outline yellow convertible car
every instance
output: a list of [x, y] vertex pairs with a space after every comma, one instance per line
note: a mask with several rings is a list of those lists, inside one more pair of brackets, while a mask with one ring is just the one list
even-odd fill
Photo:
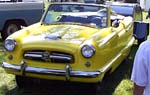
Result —
[[135, 40], [133, 33], [133, 17], [128, 17], [122, 16], [115, 13], [110, 10], [109, 6], [105, 5], [90, 4], [76, 3], [69, 3], [54, 3], [50, 4], [42, 18], [40, 22], [25, 28], [9, 36], [4, 42], [4, 47], [6, 50], [6, 56], [2, 64], [6, 71], [7, 72], [16, 75], [16, 81], [19, 86], [24, 86], [27, 80], [25, 79], [30, 77], [43, 79], [56, 80], [87, 83], [98, 83], [102, 81], [105, 76], [113, 72], [118, 66], [128, 55]]

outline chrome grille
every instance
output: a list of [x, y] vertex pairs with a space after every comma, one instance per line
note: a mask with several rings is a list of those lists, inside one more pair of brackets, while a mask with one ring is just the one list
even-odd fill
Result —
[[24, 56], [23, 54], [25, 60], [26, 59], [37, 61], [47, 62], [56, 63], [74, 63], [74, 59], [73, 55], [72, 55], [68, 53], [59, 52], [53, 51], [52, 52], [46, 51], [39, 51], [35, 50], [37, 51], [28, 51], [24, 52]]

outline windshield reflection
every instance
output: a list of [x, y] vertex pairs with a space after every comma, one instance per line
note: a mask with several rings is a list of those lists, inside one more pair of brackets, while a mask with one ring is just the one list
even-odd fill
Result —
[[98, 28], [105, 27], [107, 26], [107, 8], [106, 8], [102, 6], [87, 5], [73, 4], [53, 4], [51, 5], [50, 5], [43, 21], [44, 24], [65, 23], [76, 23], [84, 25], [89, 25], [94, 26]]

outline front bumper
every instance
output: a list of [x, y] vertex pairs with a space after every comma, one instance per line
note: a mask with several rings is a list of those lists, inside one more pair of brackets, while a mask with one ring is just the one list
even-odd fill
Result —
[[52, 69], [42, 68], [27, 66], [24, 61], [20, 63], [22, 64], [21, 65], [17, 65], [6, 63], [8, 62], [3, 62], [2, 65], [3, 68], [17, 71], [21, 72], [22, 75], [25, 75], [25, 73], [31, 73], [40, 74], [49, 75], [64, 76], [65, 76], [67, 81], [68, 79], [69, 81], [70, 77], [79, 77], [90, 78], [94, 78], [98, 77], [101, 73], [100, 71], [81, 71], [71, 70], [71, 66], [67, 64], [65, 69], [64, 70]]

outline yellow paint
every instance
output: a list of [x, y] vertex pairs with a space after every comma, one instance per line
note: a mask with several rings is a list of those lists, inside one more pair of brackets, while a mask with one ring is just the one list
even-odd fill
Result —
[[[133, 22], [129, 21], [123, 20], [119, 27], [117, 28], [110, 27], [110, 16], [109, 18], [108, 25], [109, 26], [103, 29], [93, 28], [84, 26], [74, 25], [64, 25], [66, 24], [60, 25], [42, 25], [40, 22], [21, 30], [17, 32], [10, 36], [9, 37], [9, 38], [13, 38], [17, 42], [17, 46], [13, 52], [6, 52], [7, 54], [5, 58], [5, 60], [7, 63], [19, 65], [22, 60], [24, 60], [28, 66], [43, 68], [56, 69], [64, 70], [66, 65], [65, 63], [58, 63], [44, 62], [29, 60], [24, 58], [23, 55], [25, 51], [38, 50], [43, 50], [51, 52], [52, 51], [57, 51], [61, 52], [68, 53], [74, 56], [74, 63], [70, 64], [72, 70], [87, 71], [102, 71], [103, 73], [96, 78], [79, 78], [71, 77], [71, 81], [84, 82], [96, 82], [101, 81], [105, 73], [109, 70], [113, 71], [121, 62], [121, 61], [125, 59], [129, 52], [133, 43], [129, 45], [128, 45], [133, 37], [133, 28], [129, 29], [129, 31], [125, 31], [128, 26]], [[81, 53], [81, 49], [84, 44], [89, 44], [95, 47], [96, 51], [93, 57], [91, 58], [84, 58]], [[27, 73], [26, 76], [48, 79], [65, 80], [65, 76], [40, 75]], [[57, 40], [45, 39], [46, 36], [51, 36], [51, 35], [55, 36], [59, 36], [62, 38]], [[12, 73], [18, 75], [20, 75], [20, 73], [6, 69], [7, 73]], [[85, 64], [86, 62], [90, 62], [92, 66], [88, 67]], [[9, 61], [8, 56], [12, 54], [13, 58], [14, 59], [10, 60]]]

